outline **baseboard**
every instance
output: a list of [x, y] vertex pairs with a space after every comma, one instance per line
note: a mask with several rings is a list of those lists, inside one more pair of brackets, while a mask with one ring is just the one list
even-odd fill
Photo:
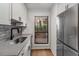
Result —
[[50, 47], [32, 47], [32, 49], [50, 49]]

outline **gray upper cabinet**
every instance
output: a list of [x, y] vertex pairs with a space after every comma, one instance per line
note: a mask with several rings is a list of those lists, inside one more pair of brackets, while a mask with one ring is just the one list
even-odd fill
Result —
[[21, 13], [22, 13], [21, 9], [22, 10], [21, 4], [16, 3], [12, 3], [12, 19], [19, 20], [19, 16], [20, 17], [22, 18]]
[[23, 25], [25, 25], [26, 15], [27, 17], [26, 12], [26, 8], [24, 4], [25, 3], [12, 3], [12, 19], [13, 19], [23, 22]]
[[11, 19], [17, 20], [23, 22], [23, 26], [25, 26], [27, 18], [27, 10], [25, 5], [23, 4], [25, 3], [0, 3], [0, 24], [11, 25]]
[[10, 3], [0, 3], [0, 24], [10, 25], [11, 24], [10, 20], [11, 22], [11, 8]]

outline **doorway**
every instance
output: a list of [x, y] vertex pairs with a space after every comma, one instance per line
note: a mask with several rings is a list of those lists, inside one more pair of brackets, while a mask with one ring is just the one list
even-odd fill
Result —
[[35, 41], [34, 39], [35, 44], [48, 44], [48, 16], [35, 16]]

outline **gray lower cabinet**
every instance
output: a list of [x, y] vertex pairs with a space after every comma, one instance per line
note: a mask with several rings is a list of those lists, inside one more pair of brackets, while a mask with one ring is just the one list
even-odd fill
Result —
[[31, 56], [31, 43], [30, 36], [28, 40], [28, 41], [20, 53], [19, 56]]

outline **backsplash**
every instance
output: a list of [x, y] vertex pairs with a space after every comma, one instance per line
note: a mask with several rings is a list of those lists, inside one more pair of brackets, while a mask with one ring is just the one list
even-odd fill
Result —
[[[0, 24], [0, 41], [3, 40], [10, 40], [11, 38], [11, 29], [14, 28], [19, 28], [19, 32], [20, 31], [19, 33], [22, 33], [22, 32], [26, 27], [17, 26], [7, 25]], [[13, 32], [15, 35], [17, 33], [15, 29]]]
[[10, 25], [4, 25], [0, 24], [0, 41], [3, 40], [9, 40], [10, 39], [11, 29], [10, 31], [11, 27]]

